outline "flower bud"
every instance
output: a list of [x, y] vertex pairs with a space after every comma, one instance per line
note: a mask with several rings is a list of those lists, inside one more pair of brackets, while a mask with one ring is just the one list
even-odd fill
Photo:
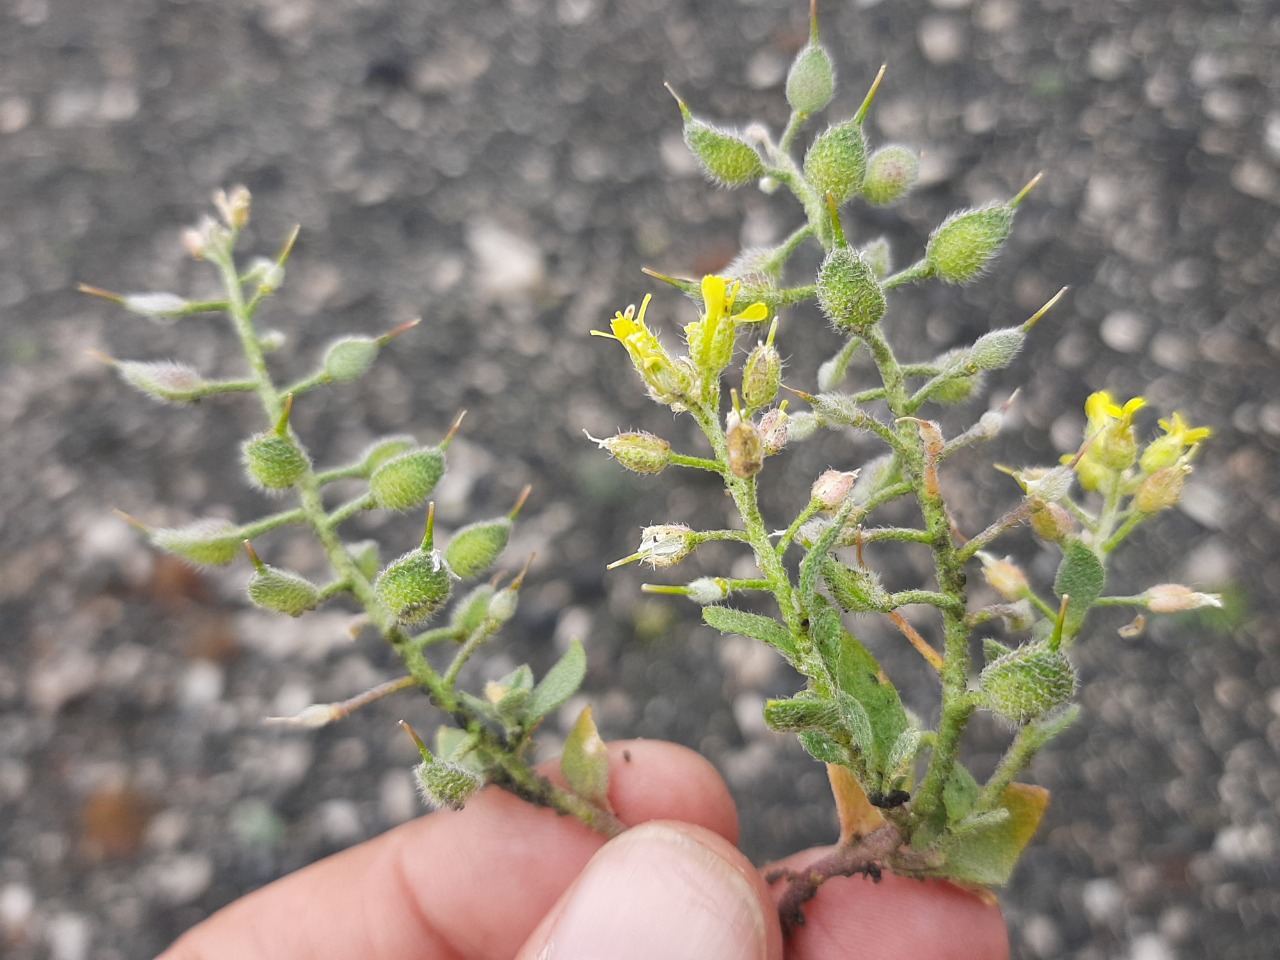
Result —
[[1004, 599], [1011, 602], [1020, 600], [1028, 595], [1030, 588], [1025, 572], [1008, 558], [997, 559], [979, 550], [978, 556], [982, 563], [984, 580]]
[[1207, 607], [1221, 608], [1223, 603], [1220, 595], [1194, 592], [1188, 587], [1178, 584], [1167, 583], [1154, 586], [1145, 591], [1142, 597], [1148, 609], [1154, 613], [1179, 613]]
[[772, 402], [777, 395], [781, 382], [782, 360], [776, 348], [770, 343], [758, 343], [749, 354], [743, 368], [742, 387], [743, 402], [750, 408], [758, 408]]
[[962, 283], [976, 278], [998, 252], [1010, 233], [1015, 210], [1011, 204], [1002, 203], [952, 214], [930, 235], [924, 259], [934, 275], [948, 282]]
[[803, 166], [804, 177], [822, 196], [831, 195], [837, 205], [843, 204], [862, 189], [867, 169], [866, 143], [861, 124], [855, 120], [848, 120], [830, 127], [815, 139], [805, 156]]
[[873, 571], [860, 567], [850, 567], [829, 556], [824, 559], [821, 569], [823, 579], [836, 603], [844, 610], [850, 612], [863, 612], [884, 610], [888, 608], [889, 598], [878, 577]]
[[693, 117], [684, 102], [677, 97], [684, 122], [683, 132], [686, 144], [702, 166], [705, 173], [713, 182], [730, 187], [742, 186], [760, 178], [765, 170], [757, 150], [737, 133], [717, 128]]
[[588, 436], [625, 468], [641, 474], [657, 474], [662, 472], [671, 462], [671, 447], [669, 442], [662, 438], [644, 431], [635, 431], [620, 434], [601, 440]]
[[258, 562], [255, 571], [248, 584], [248, 595], [254, 604], [265, 609], [295, 617], [315, 608], [321, 600], [319, 589], [309, 581], [296, 574]]
[[761, 438], [762, 450], [766, 457], [776, 455], [784, 448], [789, 438], [788, 422], [792, 419], [782, 408], [773, 408], [764, 413], [759, 424], [759, 430]]
[[233, 561], [243, 548], [243, 536], [235, 525], [223, 518], [204, 518], [178, 528], [160, 528], [148, 531], [151, 542], [161, 549], [199, 565], [224, 565]]
[[1008, 366], [1021, 350], [1026, 338], [1026, 333], [1019, 327], [990, 331], [976, 340], [968, 352], [970, 360], [981, 370], [998, 370]]
[[1031, 511], [1030, 523], [1034, 532], [1046, 542], [1059, 543], [1074, 532], [1075, 526], [1072, 516], [1065, 508], [1056, 503], [1036, 502]]
[[172, 361], [143, 362], [138, 361], [120, 361], [115, 364], [118, 373], [125, 382], [142, 392], [162, 402], [181, 403], [194, 401], [206, 395], [208, 384], [195, 369], [186, 364]]
[[811, 488], [811, 501], [820, 504], [823, 510], [830, 512], [838, 511], [852, 491], [859, 472], [858, 470], [848, 471], [827, 470], [817, 478]]
[[837, 330], [844, 333], [856, 333], [864, 330], [879, 321], [885, 312], [886, 304], [884, 293], [870, 268], [857, 252], [845, 247], [837, 247], [828, 254], [820, 267], [817, 283], [817, 298], [822, 311]]
[[905, 147], [897, 145], [888, 145], [874, 152], [867, 161], [865, 176], [862, 185], [862, 193], [867, 201], [876, 206], [891, 204], [906, 194], [915, 183], [918, 173], [918, 159], [915, 153]]
[[460, 810], [465, 804], [483, 785], [482, 779], [474, 773], [457, 764], [434, 757], [417, 765], [415, 774], [420, 793], [425, 804], [433, 810], [445, 809]]
[[213, 203], [227, 228], [240, 229], [247, 225], [249, 221], [251, 202], [251, 196], [248, 188], [243, 185], [237, 185], [228, 191], [219, 189], [213, 195]]
[[462, 528], [455, 533], [445, 550], [444, 555], [449, 567], [458, 578], [467, 579], [482, 573], [492, 565], [507, 545], [513, 526], [512, 520], [506, 516], [473, 523]]
[[271, 353], [280, 350], [285, 346], [287, 339], [283, 331], [276, 329], [268, 329], [261, 332], [258, 337], [259, 345], [260, 349], [265, 353]]
[[376, 468], [370, 478], [370, 490], [378, 506], [387, 509], [402, 511], [419, 505], [428, 497], [445, 472], [445, 456], [442, 449], [434, 447], [417, 449], [393, 457]]
[[726, 433], [727, 459], [730, 469], [734, 476], [744, 479], [755, 476], [762, 469], [764, 456], [761, 434], [755, 423], [749, 419], [742, 418], [735, 412], [729, 412]]
[[1136, 508], [1144, 513], [1155, 513], [1172, 507], [1180, 501], [1183, 491], [1186, 477], [1190, 470], [1189, 466], [1176, 463], [1172, 466], [1163, 468], [1145, 478], [1134, 495], [1133, 503]]
[[310, 467], [310, 460], [289, 433], [273, 430], [258, 434], [244, 442], [242, 446], [242, 460], [251, 484], [267, 491], [282, 491], [294, 486]]
[[412, 624], [425, 620], [441, 608], [448, 600], [452, 587], [452, 572], [440, 552], [425, 545], [409, 552], [391, 562], [379, 575], [374, 584], [375, 593], [379, 601], [403, 624]]
[[829, 55], [823, 46], [811, 40], [798, 53], [790, 68], [786, 81], [785, 90], [788, 103], [795, 113], [806, 116], [816, 112], [827, 106], [833, 96], [835, 79], [834, 69]]
[[1065, 655], [1040, 644], [1033, 643], [1022, 646], [988, 664], [979, 676], [979, 693], [987, 709], [1003, 719], [1016, 723], [1021, 723], [1041, 717], [1070, 700], [1075, 691], [1077, 679], [1075, 669]]
[[323, 359], [322, 369], [328, 379], [335, 382], [349, 382], [358, 379], [370, 368], [376, 357], [380, 347], [379, 341], [373, 338], [357, 336], [349, 336], [337, 340], [330, 345]]

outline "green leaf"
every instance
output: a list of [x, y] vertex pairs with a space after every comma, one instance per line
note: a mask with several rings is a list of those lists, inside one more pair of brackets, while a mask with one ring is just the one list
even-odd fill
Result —
[[561, 705], [578, 690], [585, 676], [586, 666], [585, 652], [580, 641], [575, 637], [566, 652], [534, 688], [524, 709], [523, 715], [526, 722], [533, 724]]
[[[946, 858], [935, 874], [966, 883], [988, 885], [1001, 885], [1007, 882], [1023, 850], [1037, 829], [1049, 801], [1049, 792], [1043, 788], [1026, 784], [1012, 783], [1002, 792], [997, 810], [973, 818], [963, 832], [951, 836], [942, 848]], [[1002, 818], [989, 815], [1003, 810], [1008, 816]]]
[[886, 764], [886, 770], [889, 777], [894, 781], [908, 776], [921, 742], [921, 734], [919, 730], [913, 727], [907, 727], [895, 742]]
[[703, 608], [702, 613], [705, 622], [723, 633], [737, 634], [759, 640], [779, 650], [790, 659], [795, 655], [794, 645], [789, 632], [782, 624], [771, 618], [724, 606], [710, 605]]
[[848, 763], [848, 758], [844, 749], [827, 735], [816, 731], [805, 731], [797, 734], [799, 740], [806, 751], [817, 760], [826, 763], [844, 766]]
[[1079, 630], [1089, 609], [1101, 595], [1105, 587], [1106, 571], [1101, 561], [1092, 549], [1081, 540], [1076, 539], [1068, 542], [1064, 548], [1064, 555], [1055, 577], [1054, 590], [1057, 597], [1070, 596], [1064, 627], [1064, 636], [1073, 637]]
[[609, 774], [609, 761], [606, 747], [594, 723], [590, 706], [584, 708], [566, 740], [561, 760], [561, 768], [570, 789], [576, 795], [606, 810], [612, 810], [608, 798]]

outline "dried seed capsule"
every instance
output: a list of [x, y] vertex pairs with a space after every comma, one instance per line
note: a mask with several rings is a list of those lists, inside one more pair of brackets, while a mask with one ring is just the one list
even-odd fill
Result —
[[429, 495], [445, 472], [445, 456], [442, 449], [434, 447], [418, 449], [392, 457], [374, 470], [370, 478], [370, 489], [379, 507], [394, 510], [406, 510], [421, 504]]
[[830, 194], [838, 205], [845, 203], [862, 189], [867, 170], [866, 145], [860, 122], [849, 120], [830, 127], [815, 139], [806, 154], [803, 165], [804, 178], [823, 196]]
[[915, 183], [918, 173], [918, 159], [915, 153], [901, 145], [888, 145], [874, 152], [867, 161], [866, 171], [862, 186], [862, 192], [865, 199], [873, 205], [886, 205], [894, 202], [906, 194]]
[[926, 249], [925, 260], [934, 275], [948, 282], [961, 283], [974, 279], [983, 271], [1008, 238], [1014, 218], [1014, 206], [1009, 203], [999, 203], [976, 209], [957, 212], [946, 219], [930, 236]]
[[880, 320], [885, 313], [886, 305], [884, 293], [872, 270], [856, 251], [845, 247], [837, 247], [826, 256], [819, 270], [817, 285], [818, 302], [825, 315], [835, 328], [844, 333], [855, 333], [866, 329]]
[[726, 434], [727, 456], [730, 469], [735, 476], [745, 479], [756, 475], [762, 469], [764, 454], [760, 431], [753, 421], [739, 417], [734, 411], [729, 413]]
[[982, 670], [979, 680], [979, 692], [987, 709], [1001, 718], [1017, 723], [1035, 719], [1070, 701], [1076, 687], [1077, 679], [1074, 667], [1062, 652], [1051, 650], [1045, 645], [1035, 643], [1022, 646], [994, 660]]

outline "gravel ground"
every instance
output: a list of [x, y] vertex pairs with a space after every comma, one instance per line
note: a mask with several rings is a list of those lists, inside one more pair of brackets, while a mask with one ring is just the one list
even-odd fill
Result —
[[[822, 771], [793, 745], [762, 730], [757, 707], [793, 683], [772, 659], [700, 627], [690, 608], [640, 597], [640, 575], [602, 567], [633, 549], [640, 523], [705, 516], [714, 489], [625, 477], [580, 437], [632, 426], [687, 436], [639, 393], [617, 350], [586, 332], [651, 288], [639, 265], [686, 274], [717, 268], [741, 245], [781, 237], [797, 220], [785, 198], [709, 190], [689, 165], [664, 79], [707, 116], [783, 122], [780, 82], [805, 29], [799, 3], [530, 0], [483, 4], [438, 0], [0, 1], [0, 760], [0, 953], [13, 960], [145, 957], [239, 893], [418, 814], [399, 715], [431, 723], [430, 709], [409, 697], [308, 736], [262, 727], [261, 717], [349, 695], [395, 673], [387, 652], [349, 637], [340, 611], [280, 624], [245, 608], [240, 569], [201, 576], [153, 556], [108, 509], [115, 506], [159, 525], [218, 510], [251, 517], [263, 504], [240, 486], [229, 449], [257, 424], [248, 403], [211, 401], [195, 411], [147, 406], [84, 352], [188, 359], [213, 372], [235, 369], [228, 344], [214, 325], [150, 326], [71, 292], [78, 280], [118, 289], [208, 291], [209, 277], [183, 258], [176, 239], [215, 187], [244, 181], [258, 200], [252, 238], [265, 253], [295, 221], [304, 227], [285, 291], [269, 312], [304, 358], [339, 331], [378, 331], [423, 315], [367, 380], [300, 406], [296, 423], [323, 461], [350, 454], [384, 430], [439, 436], [460, 407], [471, 411], [440, 498], [444, 526], [505, 510], [524, 482], [537, 487], [511, 555], [539, 551], [517, 622], [475, 672], [492, 676], [527, 658], [541, 671], [574, 634], [590, 647], [589, 693], [606, 736], [670, 737], [701, 749], [723, 770], [743, 805], [744, 847], [758, 861], [834, 835]], [[1085, 717], [1032, 771], [1056, 798], [1037, 842], [1003, 899], [1021, 958], [1273, 958], [1280, 911], [1280, 661], [1276, 624], [1280, 325], [1280, 13], [1267, 0], [1044, 0], [862, 0], [827, 14], [823, 32], [844, 71], [837, 116], [855, 109], [879, 62], [891, 67], [870, 122], [876, 138], [924, 147], [923, 187], [897, 211], [866, 215], [857, 234], [886, 233], [905, 262], [933, 224], [956, 207], [1009, 195], [1041, 168], [1047, 177], [1020, 212], [1013, 240], [986, 281], [960, 291], [930, 286], [903, 296], [899, 336], [925, 356], [1027, 315], [1064, 283], [1073, 291], [995, 388], [997, 398], [1022, 385], [1017, 421], [995, 448], [1004, 462], [1048, 462], [1076, 442], [1084, 396], [1105, 386], [1216, 428], [1180, 511], [1134, 537], [1118, 589], [1174, 578], [1229, 592], [1227, 615], [1156, 622], [1140, 640], [1120, 640], [1105, 617], [1080, 651]], [[976, 528], [1011, 501], [1009, 484], [973, 459], [950, 473], [964, 526]], [[783, 334], [797, 387], [833, 342], [813, 316], [798, 314]], [[860, 462], [840, 441], [794, 455], [800, 490], [821, 466]], [[920, 669], [871, 623], [863, 632], [900, 676]], [[974, 764], [993, 763], [1002, 732], [974, 730]], [[364, 525], [398, 548], [416, 536], [402, 520]], [[277, 540], [276, 557], [313, 564], [304, 542]], [[659, 290], [655, 316], [668, 323], [679, 302]], [[723, 572], [710, 554], [694, 572]]]

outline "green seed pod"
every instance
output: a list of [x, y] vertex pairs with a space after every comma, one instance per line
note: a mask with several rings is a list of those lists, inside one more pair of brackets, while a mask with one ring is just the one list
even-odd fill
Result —
[[883, 278], [888, 276], [892, 269], [892, 259], [890, 247], [887, 238], [879, 237], [869, 243], [860, 250], [861, 257], [868, 265], [877, 278]]
[[724, 578], [716, 577], [701, 577], [686, 584], [687, 596], [694, 602], [702, 606], [720, 602], [726, 599], [730, 593], [729, 584]]
[[319, 589], [309, 581], [296, 574], [264, 564], [258, 564], [248, 584], [248, 595], [254, 604], [265, 609], [295, 617], [315, 608], [321, 600]]
[[445, 472], [445, 456], [442, 449], [435, 447], [418, 449], [395, 456], [383, 463], [374, 470], [370, 478], [370, 490], [378, 506], [385, 509], [406, 510], [421, 504], [430, 494]]
[[242, 457], [248, 478], [253, 485], [268, 491], [282, 491], [294, 486], [310, 467], [310, 460], [289, 434], [272, 430], [258, 434], [244, 442], [242, 449]]
[[445, 549], [444, 557], [450, 569], [461, 579], [468, 579], [485, 571], [494, 563], [508, 543], [513, 526], [512, 520], [504, 516], [467, 525], [456, 532]]
[[1020, 327], [1012, 327], [988, 332], [977, 339], [969, 350], [969, 356], [972, 362], [982, 370], [997, 370], [1008, 366], [1019, 353], [1026, 339], [1026, 334]]
[[662, 472], [671, 462], [671, 447], [669, 442], [662, 438], [644, 431], [634, 431], [616, 435], [602, 440], [591, 439], [610, 454], [625, 468], [641, 474], [657, 474]]
[[918, 159], [915, 153], [905, 147], [897, 145], [888, 145], [874, 152], [867, 161], [865, 177], [862, 184], [862, 194], [869, 203], [877, 206], [891, 204], [905, 195], [915, 183], [918, 173]]
[[883, 317], [886, 307], [884, 292], [871, 269], [858, 253], [846, 247], [837, 247], [826, 256], [819, 270], [817, 285], [817, 296], [820, 307], [833, 326], [840, 332], [851, 333], [865, 330]]
[[221, 518], [205, 518], [178, 528], [161, 528], [148, 531], [151, 542], [161, 549], [198, 565], [225, 565], [235, 559], [243, 548], [243, 536], [237, 527], [229, 521]]
[[676, 96], [682, 114], [684, 140], [711, 180], [724, 186], [735, 187], [750, 183], [763, 175], [764, 167], [758, 152], [736, 132], [719, 129], [693, 117], [684, 102]]
[[459, 810], [483, 785], [483, 780], [474, 773], [457, 764], [434, 757], [430, 760], [424, 761], [415, 768], [416, 779], [424, 803], [433, 810], [446, 809]]
[[394, 458], [417, 448], [417, 441], [414, 437], [407, 435], [396, 435], [382, 438], [376, 441], [368, 448], [363, 456], [362, 465], [366, 475], [370, 475], [383, 464]]
[[777, 395], [781, 382], [782, 360], [776, 348], [770, 343], [758, 343], [752, 350], [744, 364], [742, 379], [742, 399], [749, 408], [757, 408], [771, 403]]
[[763, 712], [766, 723], [771, 729], [780, 732], [800, 732], [810, 730], [829, 731], [840, 730], [840, 710], [834, 702], [808, 698], [801, 695], [791, 699], [771, 699], [766, 701]]
[[379, 601], [403, 624], [413, 624], [429, 618], [447, 602], [452, 588], [452, 572], [439, 551], [420, 548], [403, 555], [390, 563], [380, 574], [374, 584], [375, 593]]
[[324, 357], [322, 368], [326, 378], [336, 382], [349, 382], [358, 379], [371, 367], [380, 348], [379, 341], [370, 337], [349, 336], [337, 340], [330, 345]]
[[346, 544], [345, 546], [362, 576], [371, 581], [375, 578], [380, 568], [379, 546], [376, 540], [364, 540], [354, 543]]
[[861, 125], [852, 119], [830, 127], [815, 139], [806, 154], [803, 165], [804, 178], [823, 196], [830, 194], [838, 205], [845, 203], [862, 189], [867, 171], [866, 144]]
[[889, 598], [875, 573], [865, 568], [852, 568], [829, 556], [824, 559], [821, 568], [822, 576], [832, 597], [843, 610], [851, 612], [865, 612], [882, 610], [887, 607]]
[[835, 74], [831, 59], [824, 47], [811, 40], [798, 53], [792, 64], [786, 81], [785, 90], [788, 103], [793, 111], [804, 116], [817, 112], [827, 106], [834, 94]]
[[129, 385], [159, 401], [171, 403], [185, 403], [194, 401], [206, 395], [208, 384], [194, 368], [182, 363], [171, 361], [146, 362], [138, 361], [120, 361], [115, 364], [119, 376]]
[[948, 218], [930, 235], [924, 259], [934, 275], [948, 282], [962, 283], [976, 278], [999, 251], [1010, 233], [1014, 216], [1014, 207], [1007, 202], [955, 213]]
[[496, 589], [488, 583], [478, 585], [457, 602], [451, 610], [450, 626], [466, 635], [471, 633], [482, 626], [487, 616], [488, 610]]
[[1052, 650], [1039, 642], [1020, 647], [988, 664], [979, 675], [979, 692], [985, 706], [993, 713], [1008, 721], [1019, 723], [1038, 718], [1069, 701], [1074, 693], [1077, 681], [1074, 667], [1062, 652]]

